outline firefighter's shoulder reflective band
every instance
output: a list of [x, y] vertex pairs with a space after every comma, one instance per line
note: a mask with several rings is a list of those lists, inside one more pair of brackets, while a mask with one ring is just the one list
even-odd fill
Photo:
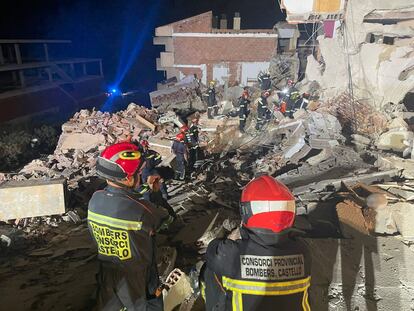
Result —
[[114, 218], [107, 216], [95, 213], [91, 211], [88, 211], [88, 220], [94, 221], [94, 222], [117, 228], [128, 230], [141, 230], [142, 226], [142, 222], [125, 220]]
[[259, 282], [233, 279], [223, 276], [223, 287], [234, 292], [237, 292], [241, 294], [262, 295], [287, 295], [302, 292], [306, 290], [310, 285], [310, 277], [305, 278], [293, 281], [281, 282]]

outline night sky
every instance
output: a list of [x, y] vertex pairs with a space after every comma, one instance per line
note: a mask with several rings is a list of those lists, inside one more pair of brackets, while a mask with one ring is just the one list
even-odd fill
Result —
[[277, 21], [284, 19], [276, 0], [149, 0], [142, 1], [112, 0], [15, 0], [13, 1], [2, 1], [2, 7], [0, 11], [0, 38], [7, 39], [67, 39], [72, 40], [72, 44], [66, 51], [66, 56], [103, 58], [105, 78], [108, 84], [119, 83], [121, 90], [138, 90], [144, 94], [154, 90], [157, 82], [163, 79], [162, 73], [155, 70], [155, 59], [163, 47], [153, 46], [152, 39], [156, 27], [211, 10], [216, 15], [226, 13], [230, 21], [236, 11], [241, 12], [242, 28], [272, 28]]

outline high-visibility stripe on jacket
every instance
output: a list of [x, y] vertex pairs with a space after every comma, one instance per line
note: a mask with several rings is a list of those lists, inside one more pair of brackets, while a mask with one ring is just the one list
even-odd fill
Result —
[[289, 238], [287, 234], [277, 234], [265, 229], [259, 230], [241, 228], [242, 239], [234, 241], [225, 239], [217, 239], [210, 242], [206, 255], [206, 263], [200, 274], [201, 280], [205, 285], [204, 289], [206, 304], [206, 310], [224, 311], [261, 310], [295, 311], [311, 311], [308, 299], [308, 289], [311, 281], [310, 270], [310, 256], [305, 245], [300, 241]]

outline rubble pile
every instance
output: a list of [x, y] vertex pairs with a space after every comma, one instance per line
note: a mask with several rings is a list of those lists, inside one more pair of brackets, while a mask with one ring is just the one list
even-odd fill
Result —
[[72, 190], [79, 187], [79, 183], [82, 179], [89, 178], [96, 175], [94, 169], [97, 156], [106, 145], [127, 139], [130, 135], [134, 139], [138, 139], [143, 132], [148, 131], [150, 132], [155, 130], [156, 112], [141, 107], [131, 103], [126, 110], [113, 114], [94, 111], [82, 110], [74, 115], [69, 121], [62, 125], [62, 133], [58, 141], [57, 146], [53, 154], [44, 159], [37, 159], [26, 165], [16, 174], [9, 175], [7, 179], [16, 180], [21, 180], [45, 178], [66, 178], [68, 181], [68, 188]]
[[201, 101], [200, 85], [198, 81], [196, 81], [194, 77], [190, 76], [178, 82], [160, 88], [156, 91], [150, 93], [150, 98], [152, 106], [162, 113], [175, 110], [179, 111], [192, 110], [206, 110], [206, 105]]
[[[255, 175], [266, 172], [284, 182], [293, 192], [296, 198], [297, 220], [295, 226], [302, 231], [312, 248], [312, 255], [317, 258], [328, 249], [338, 251], [316, 267], [311, 295], [317, 296], [329, 292], [328, 303], [335, 298], [346, 302], [355, 292], [343, 292], [340, 288], [347, 280], [327, 282], [327, 267], [349, 269], [347, 257], [361, 259], [355, 253], [355, 244], [371, 245], [381, 235], [386, 245], [404, 244], [408, 248], [412, 243], [412, 230], [409, 225], [414, 204], [414, 160], [402, 158], [389, 152], [407, 153], [411, 135], [398, 142], [407, 147], [398, 149], [385, 147], [387, 141], [395, 143], [395, 139], [386, 139], [384, 135], [402, 128], [409, 132], [404, 122], [397, 118], [389, 120], [373, 110], [363, 110], [369, 117], [355, 119], [362, 124], [358, 129], [366, 129], [349, 136], [344, 128], [354, 115], [341, 108], [350, 98], [344, 93], [340, 98], [317, 105], [315, 110], [298, 110], [292, 119], [279, 114], [265, 125], [261, 133], [254, 130], [255, 121], [254, 110], [249, 117], [245, 135], [238, 132], [238, 118], [224, 115], [209, 120], [204, 112], [199, 114], [200, 142], [205, 156], [186, 182], [167, 180], [169, 203], [179, 217], [169, 230], [158, 235], [158, 263], [161, 279], [173, 278], [177, 280], [169, 305], [173, 308], [180, 305], [190, 311], [199, 299], [199, 290], [195, 284], [207, 245], [215, 237], [237, 236], [239, 223], [238, 204], [242, 187]], [[133, 141], [148, 138], [152, 149], [160, 152], [163, 157], [163, 165], [174, 165], [174, 158], [170, 152], [171, 142], [183, 121], [174, 113], [160, 114], [156, 109], [150, 110], [132, 104], [125, 110], [114, 114], [83, 110], [62, 126], [62, 132], [55, 152], [46, 158], [33, 161], [16, 174], [0, 174], [1, 179], [36, 183], [47, 179], [64, 178], [70, 191], [66, 214], [16, 219], [0, 226], [1, 244], [13, 258], [20, 258], [22, 253], [28, 258], [19, 263], [24, 271], [11, 287], [17, 290], [30, 280], [51, 275], [48, 271], [33, 275], [28, 267], [37, 267], [40, 262], [64, 273], [65, 277], [78, 281], [85, 290], [91, 292], [94, 284], [91, 278], [96, 270], [93, 245], [84, 243], [88, 237], [86, 226], [86, 205], [93, 191], [103, 186], [102, 180], [96, 178], [94, 167], [97, 155], [106, 145], [132, 137]], [[49, 301], [55, 301], [64, 288], [65, 278], [57, 281], [57, 291], [36, 296], [28, 294], [26, 298], [30, 306], [47, 306]], [[89, 266], [85, 283], [74, 276], [76, 265], [71, 263], [77, 263], [84, 269]], [[376, 274], [366, 268], [352, 262], [352, 274]], [[68, 306], [73, 308], [90, 303], [90, 296], [81, 295], [75, 305], [65, 300]], [[0, 261], [0, 276], [8, 276], [13, 267]], [[316, 309], [326, 309], [325, 301], [318, 300]], [[75, 236], [76, 244], [69, 243], [66, 233]], [[358, 286], [365, 289], [368, 295], [375, 296], [361, 281]], [[366, 161], [365, 155], [368, 150], [376, 161]], [[345, 257], [336, 262], [337, 253]], [[7, 303], [12, 303], [12, 297], [6, 296]], [[47, 282], [41, 292], [51, 286]], [[0, 288], [7, 286], [4, 282], [0, 282]], [[345, 144], [352, 139], [353, 145]], [[32, 242], [36, 240], [42, 247]]]
[[327, 112], [338, 117], [338, 119], [345, 130], [349, 133], [359, 134], [368, 136], [373, 135], [377, 135], [385, 129], [388, 123], [387, 116], [383, 113], [376, 110], [370, 105], [357, 100], [352, 100], [351, 96], [347, 93], [343, 93], [322, 103], [321, 103], [317, 110], [323, 112]]

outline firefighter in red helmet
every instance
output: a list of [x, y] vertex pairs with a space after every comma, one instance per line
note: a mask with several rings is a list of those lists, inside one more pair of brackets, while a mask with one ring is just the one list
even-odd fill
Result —
[[206, 262], [200, 273], [201, 288], [206, 304], [206, 310], [229, 311], [250, 310], [306, 311], [310, 310], [308, 299], [308, 289], [310, 285], [310, 256], [305, 245], [298, 239], [293, 237], [293, 231], [292, 226], [295, 219], [295, 199], [287, 187], [270, 176], [264, 175], [254, 179], [244, 188], [241, 198], [240, 210], [242, 222], [240, 230], [241, 238], [237, 240], [225, 239], [216, 239], [209, 243], [206, 254]]
[[140, 171], [143, 160], [137, 145], [127, 142], [122, 142], [107, 147], [98, 158], [96, 166], [98, 175], [106, 179], [108, 185], [105, 189], [94, 193], [88, 205], [88, 226], [93, 239], [97, 245], [100, 268], [98, 278], [98, 285], [97, 310], [163, 310], [162, 297], [156, 297], [159, 281], [156, 262], [154, 234], [168, 216], [164, 209], [156, 208], [146, 201], [142, 200], [132, 190], [140, 181]]

